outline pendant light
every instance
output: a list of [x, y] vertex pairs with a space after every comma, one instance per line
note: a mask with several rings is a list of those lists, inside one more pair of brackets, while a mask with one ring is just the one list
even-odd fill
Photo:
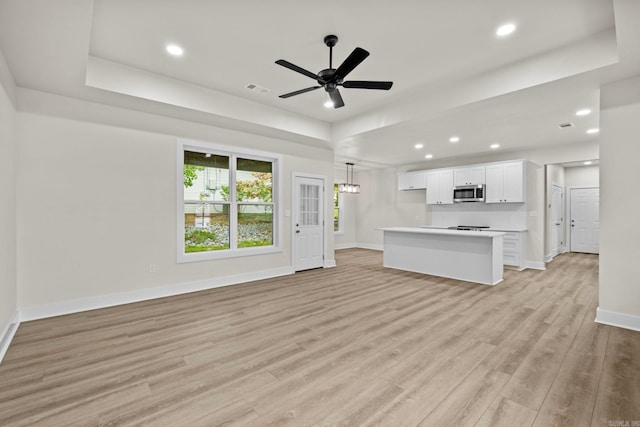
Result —
[[[353, 183], [353, 169], [354, 163], [350, 163], [346, 163], [347, 167], [347, 178], [346, 183], [342, 183], [338, 184], [338, 191], [341, 193], [345, 193], [356, 194], [360, 193], [360, 185]], [[351, 173], [351, 178], [350, 176]]]

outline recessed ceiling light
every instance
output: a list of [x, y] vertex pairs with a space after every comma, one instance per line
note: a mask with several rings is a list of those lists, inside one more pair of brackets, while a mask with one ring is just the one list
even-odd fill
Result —
[[496, 33], [497, 36], [502, 37], [506, 36], [514, 32], [516, 28], [515, 24], [511, 23], [507, 23], [497, 28]]
[[500, 144], [496, 143], [492, 144], [490, 146], [491, 149], [496, 149], [500, 147]]
[[589, 134], [594, 134], [599, 132], [599, 129], [597, 128], [593, 128], [588, 130], [585, 132]]
[[576, 116], [583, 116], [587, 115], [591, 113], [591, 109], [581, 109], [577, 111], [576, 112]]
[[586, 161], [582, 164], [587, 165], [591, 165], [592, 163], [592, 161]]
[[460, 141], [460, 138], [457, 136], [453, 136], [448, 140], [452, 143], [456, 143]]
[[431, 154], [426, 154], [425, 157], [425, 159], [432, 159], [433, 157], [433, 155]]
[[419, 149], [423, 148], [424, 145], [422, 143], [418, 143], [413, 146], [417, 149]]
[[166, 49], [168, 53], [174, 56], [182, 56], [184, 52], [182, 48], [180, 46], [173, 44], [171, 44], [166, 46]]

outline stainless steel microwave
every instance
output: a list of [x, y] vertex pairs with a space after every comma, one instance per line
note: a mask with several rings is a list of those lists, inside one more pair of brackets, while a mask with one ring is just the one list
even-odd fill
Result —
[[453, 199], [454, 203], [477, 202], [485, 202], [486, 193], [486, 189], [484, 184], [479, 184], [477, 185], [473, 185], [455, 186], [453, 192]]

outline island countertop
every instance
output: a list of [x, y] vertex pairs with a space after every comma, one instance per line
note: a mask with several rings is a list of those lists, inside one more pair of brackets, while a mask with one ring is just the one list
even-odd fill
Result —
[[378, 230], [394, 232], [408, 233], [429, 234], [443, 235], [462, 236], [487, 237], [493, 237], [502, 236], [506, 234], [505, 232], [497, 231], [481, 231], [459, 230], [454, 230], [439, 228], [413, 227], [385, 227], [383, 228], [378, 228]]
[[[495, 227], [491, 226], [487, 228], [482, 229], [486, 231], [509, 232], [525, 232], [529, 231], [525, 228], [519, 228], [499, 227]], [[419, 226], [419, 228], [434, 229], [439, 229], [443, 230], [450, 229], [449, 227], [445, 226]]]

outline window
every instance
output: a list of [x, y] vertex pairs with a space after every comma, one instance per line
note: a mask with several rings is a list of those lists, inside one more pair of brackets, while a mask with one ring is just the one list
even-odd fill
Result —
[[333, 191], [334, 209], [334, 234], [343, 234], [343, 194], [338, 191], [339, 184], [335, 183]]
[[269, 156], [264, 153], [234, 152], [225, 147], [217, 147], [201, 144], [179, 143], [178, 235], [178, 262], [185, 262], [279, 251], [279, 222], [277, 214], [278, 191], [274, 184], [278, 178], [279, 159], [276, 155]]

